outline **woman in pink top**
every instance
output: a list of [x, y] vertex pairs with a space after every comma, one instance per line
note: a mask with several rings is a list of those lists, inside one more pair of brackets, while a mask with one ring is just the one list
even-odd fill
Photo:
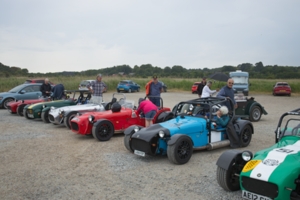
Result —
[[137, 110], [137, 111], [139, 115], [142, 111], [144, 113], [145, 117], [145, 127], [147, 127], [153, 124], [152, 120], [156, 114], [157, 110], [157, 106], [150, 101], [151, 100], [146, 100], [142, 98], [140, 98], [139, 101], [139, 106]]

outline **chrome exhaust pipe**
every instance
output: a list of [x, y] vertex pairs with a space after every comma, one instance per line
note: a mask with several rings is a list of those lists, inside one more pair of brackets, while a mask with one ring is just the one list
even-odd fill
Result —
[[207, 145], [207, 149], [210, 150], [211, 150], [223, 147], [228, 146], [230, 145], [230, 141], [228, 140], [229, 139], [225, 140], [217, 142], [210, 143]]

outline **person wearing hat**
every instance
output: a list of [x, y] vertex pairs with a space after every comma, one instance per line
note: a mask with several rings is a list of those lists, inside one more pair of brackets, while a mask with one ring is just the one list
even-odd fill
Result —
[[153, 124], [153, 122], [152, 121], [157, 112], [157, 106], [153, 104], [150, 100], [146, 100], [142, 98], [140, 98], [139, 101], [139, 105], [137, 111], [137, 112], [139, 115], [142, 111], [145, 117], [145, 127], [147, 127]]
[[149, 100], [158, 107], [160, 107], [160, 96], [163, 88], [161, 82], [159, 82], [157, 77], [158, 76], [154, 75], [152, 80], [147, 83], [145, 87], [146, 89], [146, 94], [147, 98], [149, 95]]
[[214, 118], [215, 122], [216, 120], [215, 125], [213, 122], [214, 128], [225, 128], [227, 125], [230, 119], [228, 115], [228, 108], [225, 106], [221, 106], [217, 112], [215, 113], [216, 115]]
[[88, 90], [91, 91], [92, 95], [91, 101], [95, 104], [99, 104], [99, 106], [102, 102], [103, 96], [103, 92], [107, 87], [105, 83], [103, 82], [102, 81], [102, 75], [100, 74], [98, 74], [95, 81], [92, 82], [88, 85], [87, 86]]

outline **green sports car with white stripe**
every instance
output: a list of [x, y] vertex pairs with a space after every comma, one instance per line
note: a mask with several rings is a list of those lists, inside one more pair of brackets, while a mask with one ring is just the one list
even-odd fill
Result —
[[300, 200], [300, 108], [283, 114], [280, 119], [275, 133], [276, 137], [275, 138], [276, 144], [270, 147], [253, 154], [249, 151], [230, 150], [223, 153], [217, 161], [217, 180], [219, 185], [224, 189], [228, 191], [242, 190], [242, 198], [253, 200], [290, 200]]

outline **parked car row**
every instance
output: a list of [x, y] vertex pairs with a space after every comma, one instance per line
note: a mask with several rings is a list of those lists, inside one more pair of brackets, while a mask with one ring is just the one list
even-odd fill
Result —
[[[165, 107], [161, 98], [161, 105], [153, 120], [154, 124], [149, 127], [145, 128], [145, 120], [137, 113], [135, 102], [126, 98], [125, 94], [119, 93], [114, 93], [111, 102], [103, 103], [101, 105], [87, 104], [92, 95], [88, 91], [84, 90], [67, 91], [73, 94], [73, 97], [54, 101], [47, 99], [30, 98], [17, 101], [6, 101], [6, 107], [10, 113], [22, 115], [19, 110], [23, 110], [24, 119], [29, 119], [41, 118], [43, 122], [64, 125], [76, 134], [91, 135], [99, 141], [109, 141], [115, 133], [124, 133], [124, 146], [130, 152], [140, 157], [166, 155], [171, 163], [178, 164], [184, 164], [188, 162], [195, 150], [211, 150], [224, 147], [240, 148], [225, 151], [216, 162], [217, 166], [216, 182], [225, 190], [229, 191], [242, 190], [242, 198], [249, 199], [299, 199], [300, 193], [300, 167], [298, 163], [300, 152], [300, 108], [284, 113], [280, 118], [275, 131], [275, 145], [260, 151], [255, 154], [247, 150], [240, 149], [249, 145], [255, 130], [251, 121], [259, 121], [261, 112], [265, 112], [263, 107], [252, 98], [238, 96], [236, 100], [241, 110], [234, 110], [228, 113], [229, 119], [228, 125], [221, 127], [214, 127], [216, 111], [225, 103], [229, 103], [233, 106], [231, 99], [210, 97], [194, 99], [180, 102], [172, 109]], [[12, 89], [10, 93], [16, 93], [23, 96], [32, 87], [41, 85], [36, 83], [23, 84]], [[238, 113], [247, 107], [251, 107], [249, 111], [255, 113], [248, 116], [249, 120], [240, 119], [244, 115]], [[75, 98], [76, 92], [80, 93], [79, 97]]]

